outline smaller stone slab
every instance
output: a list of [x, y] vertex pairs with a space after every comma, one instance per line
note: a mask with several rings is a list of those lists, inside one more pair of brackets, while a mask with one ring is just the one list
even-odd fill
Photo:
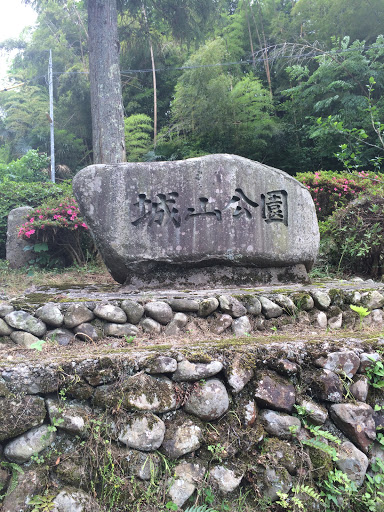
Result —
[[18, 233], [21, 226], [26, 222], [26, 218], [28, 214], [33, 208], [29, 206], [23, 206], [11, 210], [8, 216], [6, 250], [6, 259], [9, 263], [10, 268], [17, 269], [26, 266], [31, 258], [30, 251], [24, 250], [28, 245], [32, 245], [28, 241], [18, 237]]

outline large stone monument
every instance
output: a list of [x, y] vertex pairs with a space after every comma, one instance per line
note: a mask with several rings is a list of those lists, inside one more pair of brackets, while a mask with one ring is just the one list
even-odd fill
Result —
[[294, 281], [305, 281], [317, 255], [319, 243], [319, 231], [314, 205], [308, 190], [294, 178], [279, 170], [235, 155], [219, 154], [181, 161], [146, 163], [131, 163], [108, 165], [92, 165], [79, 172], [73, 180], [73, 189], [83, 215], [95, 238], [96, 243], [108, 269], [115, 280], [133, 289], [157, 287], [189, 288], [207, 286], [253, 286], [258, 284]]

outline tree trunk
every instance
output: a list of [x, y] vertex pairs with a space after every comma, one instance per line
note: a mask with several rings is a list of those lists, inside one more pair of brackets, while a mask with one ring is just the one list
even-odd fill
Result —
[[89, 61], [93, 143], [93, 151], [94, 163], [117, 163], [126, 161], [124, 130], [124, 120], [119, 61], [119, 43], [117, 29], [117, 15], [116, 0], [88, 0]]
[[154, 148], [156, 148], [157, 138], [157, 95], [156, 74], [154, 56], [153, 47], [151, 38], [150, 33], [148, 21], [146, 7], [144, 2], [142, 2], [142, 10], [144, 18], [146, 31], [147, 33], [150, 49], [151, 60], [152, 70], [154, 96], [154, 120], [153, 118], [154, 135], [153, 142]]
[[151, 40], [150, 41], [150, 49], [152, 68], [153, 83], [154, 97], [154, 134], [153, 142], [154, 148], [156, 148], [157, 138], [157, 94], [156, 75], [154, 57], [153, 48]]

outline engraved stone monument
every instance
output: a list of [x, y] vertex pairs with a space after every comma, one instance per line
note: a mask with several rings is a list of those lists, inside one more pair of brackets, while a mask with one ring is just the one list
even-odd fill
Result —
[[73, 180], [73, 188], [82, 213], [95, 238], [96, 243], [108, 269], [115, 280], [133, 289], [158, 287], [187, 288], [207, 286], [253, 286], [258, 284], [294, 281], [305, 281], [317, 255], [319, 243], [319, 231], [314, 205], [308, 190], [294, 178], [279, 170], [235, 155], [219, 154], [181, 161], [92, 165], [79, 172]]

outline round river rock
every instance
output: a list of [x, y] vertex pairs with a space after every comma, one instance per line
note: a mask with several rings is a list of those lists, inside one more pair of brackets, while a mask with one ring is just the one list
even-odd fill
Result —
[[191, 413], [204, 420], [209, 421], [219, 418], [229, 409], [229, 397], [226, 389], [223, 383], [217, 379], [210, 379], [194, 389], [185, 405], [185, 411]]

